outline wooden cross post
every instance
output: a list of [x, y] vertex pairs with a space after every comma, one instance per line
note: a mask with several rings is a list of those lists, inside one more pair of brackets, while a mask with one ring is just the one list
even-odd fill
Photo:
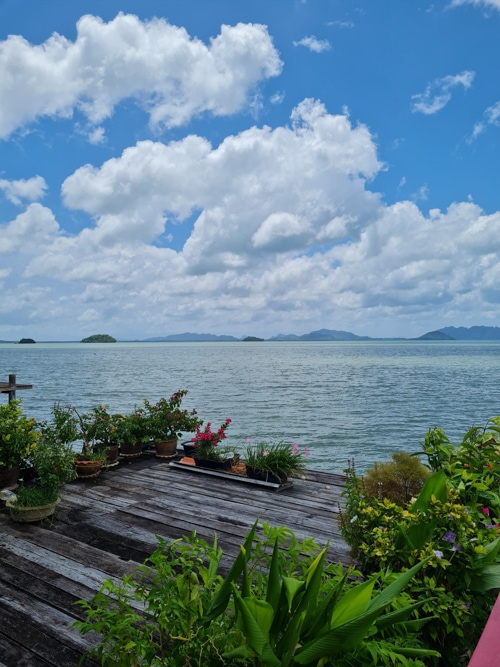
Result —
[[0, 382], [0, 393], [8, 393], [9, 397], [9, 403], [15, 400], [16, 396], [16, 390], [31, 389], [33, 385], [27, 384], [16, 384], [16, 374], [9, 374], [9, 379], [8, 383]]

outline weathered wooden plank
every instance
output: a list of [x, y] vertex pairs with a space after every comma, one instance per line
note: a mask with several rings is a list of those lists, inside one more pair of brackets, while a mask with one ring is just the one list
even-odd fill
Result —
[[[28, 646], [23, 646], [13, 640], [6, 633], [0, 632], [0, 656], [2, 660], [0, 667], [54, 667], [54, 662], [49, 663], [33, 652], [32, 645], [35, 643], [28, 639]], [[0, 611], [0, 624], [2, 624], [6, 614]], [[8, 620], [11, 617], [7, 615]]]
[[23, 538], [30, 542], [65, 557], [92, 567], [110, 576], [121, 577], [130, 572], [131, 566], [118, 557], [91, 546], [71, 537], [63, 535], [53, 530], [48, 531], [36, 525], [31, 525], [29, 531], [16, 529], [11, 526], [4, 526], [4, 531], [15, 537]]
[[[54, 637], [50, 637], [44, 630], [32, 624], [25, 614], [17, 615], [11, 608], [4, 609], [0, 600], [0, 624], [7, 644], [11, 647], [9, 653], [6, 653], [4, 641], [0, 638], [1, 655], [7, 667], [17, 667], [21, 665], [41, 667], [47, 665], [55, 667], [78, 667], [83, 651], [67, 646]], [[89, 666], [98, 664], [93, 659], [85, 663]]]
[[[82, 635], [71, 626], [76, 619], [74, 615], [62, 612], [14, 587], [10, 586], [4, 582], [0, 582], [0, 603], [3, 608], [19, 618], [24, 619], [23, 623], [27, 623], [40, 628], [49, 636], [72, 648], [83, 651], [95, 645], [96, 638], [88, 635]], [[21, 629], [24, 624], [20, 624]]]

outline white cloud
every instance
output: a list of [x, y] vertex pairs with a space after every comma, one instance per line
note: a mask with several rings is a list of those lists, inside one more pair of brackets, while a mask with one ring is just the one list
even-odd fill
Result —
[[[62, 233], [51, 210], [36, 202], [0, 230], [0, 277], [3, 283], [0, 305], [4, 323], [28, 320], [41, 331], [68, 331], [67, 336], [81, 337], [81, 329], [108, 330], [124, 337], [138, 337], [192, 329], [245, 335], [250, 327], [262, 335], [286, 331], [304, 332], [333, 321], [343, 321], [343, 327], [355, 331], [368, 320], [374, 329], [402, 317], [420, 327], [423, 315], [447, 322], [446, 314], [498, 313], [498, 283], [500, 276], [500, 213], [486, 215], [472, 202], [455, 203], [444, 212], [434, 208], [426, 216], [413, 201], [402, 201], [387, 207], [369, 186], [382, 168], [373, 137], [364, 125], [353, 125], [346, 115], [329, 114], [320, 102], [307, 99], [292, 111], [290, 125], [275, 127], [254, 127], [225, 139], [215, 147], [202, 137], [192, 135], [169, 143], [142, 141], [100, 165], [84, 165], [65, 180], [61, 190], [65, 206], [87, 212], [93, 222], [76, 234]], [[192, 216], [197, 218], [182, 249], [155, 246], [180, 224], [191, 225]]]
[[59, 231], [59, 226], [51, 210], [37, 203], [34, 203], [29, 205], [25, 212], [21, 213], [12, 221], [5, 225], [0, 225], [0, 255], [5, 254], [9, 254], [15, 251], [20, 253], [39, 252], [46, 246], [52, 242], [55, 236]]
[[[113, 114], [114, 108], [122, 99], [133, 98], [148, 111], [153, 125], [172, 127], [185, 123], [194, 115], [207, 111], [220, 116], [239, 111], [261, 81], [280, 73], [282, 64], [265, 26], [254, 24], [223, 25], [219, 35], [210, 40], [209, 45], [189, 36], [185, 29], [171, 25], [162, 19], [141, 22], [136, 16], [121, 14], [107, 24], [96, 16], [86, 15], [77, 22], [77, 36], [74, 42], [56, 33], [42, 45], [32, 45], [20, 36], [12, 35], [0, 44], [0, 137], [7, 137], [15, 130], [43, 116], [70, 118], [76, 109], [84, 113], [92, 125], [99, 125]], [[90, 131], [90, 138], [94, 140], [102, 135]]]
[[500, 10], [500, 0], [451, 0], [451, 6], [458, 6], [466, 4], [470, 4], [478, 6], [483, 6], [487, 8], [492, 8]]
[[331, 45], [328, 40], [319, 40], [314, 36], [303, 37], [300, 41], [293, 41], [294, 46], [303, 46], [307, 48], [311, 51], [316, 53], [320, 53], [331, 50]]
[[3, 191], [7, 199], [12, 203], [16, 205], [21, 205], [23, 200], [36, 201], [44, 196], [47, 188], [44, 178], [40, 176], [38, 176], [28, 179], [10, 180], [0, 179], [0, 191]]
[[355, 26], [354, 22], [350, 20], [340, 21], [342, 20], [337, 20], [335, 21], [331, 21], [327, 22], [327, 25], [344, 29], [348, 28], [349, 29], [354, 28]]
[[449, 75], [435, 80], [428, 84], [424, 93], [417, 94], [412, 96], [412, 111], [430, 115], [436, 113], [445, 107], [451, 99], [452, 92], [455, 87], [461, 85], [466, 90], [470, 88], [475, 77], [475, 72], [466, 70], [456, 75]]
[[470, 143], [474, 140], [487, 129], [487, 127], [491, 125], [496, 126], [500, 126], [500, 101], [491, 106], [486, 109], [484, 113], [484, 120], [478, 122], [474, 125], [473, 130], [470, 137], [468, 141]]

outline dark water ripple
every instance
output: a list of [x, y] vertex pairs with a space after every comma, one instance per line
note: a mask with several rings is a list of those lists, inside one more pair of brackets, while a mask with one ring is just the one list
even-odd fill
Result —
[[19, 393], [26, 412], [40, 418], [48, 417], [53, 402], [70, 403], [84, 410], [102, 402], [114, 411], [128, 411], [145, 398], [152, 400], [168, 395], [178, 388], [188, 388], [185, 406], [197, 408], [202, 418], [218, 426], [227, 416], [233, 419], [227, 442], [236, 448], [246, 446], [246, 437], [256, 441], [274, 439], [294, 440], [311, 448], [311, 467], [340, 471], [353, 456], [360, 471], [375, 460], [386, 460], [394, 450], [417, 451], [428, 428], [439, 424], [455, 442], [472, 425], [483, 424], [489, 417], [500, 414], [500, 343], [365, 342], [343, 343], [264, 343], [176, 343], [92, 345], [72, 344], [0, 345], [0, 380], [7, 380], [8, 373], [15, 373], [19, 382], [34, 384], [33, 390]]

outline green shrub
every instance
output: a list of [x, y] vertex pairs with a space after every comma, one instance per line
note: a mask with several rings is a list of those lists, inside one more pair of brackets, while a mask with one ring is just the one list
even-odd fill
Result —
[[498, 497], [497, 491], [500, 480], [498, 461], [499, 453], [498, 436], [500, 419], [494, 418], [482, 429], [474, 428], [467, 433], [458, 447], [454, 447], [440, 428], [427, 432], [423, 447], [430, 468], [435, 471], [426, 481], [417, 498], [402, 504], [368, 493], [364, 481], [357, 476], [352, 462], [347, 470], [346, 503], [340, 519], [342, 535], [351, 546], [364, 574], [379, 572], [385, 568], [396, 571], [403, 570], [427, 557], [428, 561], [405, 591], [413, 601], [423, 605], [418, 613], [436, 613], [436, 619], [422, 629], [422, 638], [425, 645], [439, 650], [443, 656], [438, 665], [466, 665], [483, 629], [500, 587], [500, 552]]
[[429, 469], [422, 464], [419, 459], [405, 452], [397, 452], [392, 455], [392, 462], [376, 463], [368, 470], [363, 480], [363, 490], [366, 498], [386, 498], [402, 506], [419, 493], [425, 481], [429, 475]]

